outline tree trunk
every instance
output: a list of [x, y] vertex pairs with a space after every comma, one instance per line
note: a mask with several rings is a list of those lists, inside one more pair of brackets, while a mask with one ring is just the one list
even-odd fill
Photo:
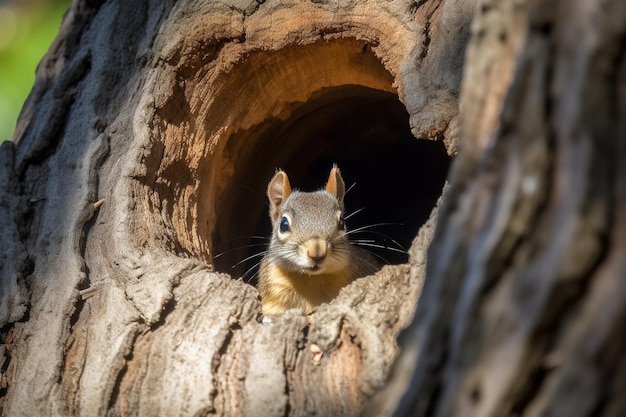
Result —
[[[58, 37], [38, 69], [36, 83], [22, 111], [14, 141], [0, 147], [0, 248], [2, 348], [1, 409], [5, 415], [242, 415], [246, 416], [369, 415], [624, 415], [624, 325], [626, 214], [625, 82], [626, 8], [619, 0], [416, 2], [192, 1], [136, 3], [112, 0], [105, 2], [75, 2], [65, 18]], [[295, 309], [270, 323], [262, 323], [258, 291], [247, 282], [255, 265], [230, 268], [253, 253], [249, 236], [263, 233], [266, 221], [264, 188], [277, 165], [305, 188], [310, 174], [325, 176], [330, 162], [338, 162], [357, 184], [345, 200], [373, 208], [369, 223], [400, 219], [405, 225], [395, 240], [411, 245], [408, 264], [391, 265], [346, 287], [337, 299], [308, 316]], [[458, 151], [441, 209], [435, 209], [448, 161]], [[407, 135], [435, 142], [407, 140]]]
[[394, 415], [436, 416], [626, 416], [625, 390], [626, 342], [623, 333], [626, 316], [626, 123], [626, 3], [619, 1], [538, 1], [530, 2], [482, 2], [477, 9], [466, 57], [461, 102], [461, 150], [450, 177], [451, 185], [439, 213], [439, 223], [429, 251], [425, 285], [414, 320], [401, 339], [401, 351], [389, 384], [376, 399], [377, 410], [396, 410]]

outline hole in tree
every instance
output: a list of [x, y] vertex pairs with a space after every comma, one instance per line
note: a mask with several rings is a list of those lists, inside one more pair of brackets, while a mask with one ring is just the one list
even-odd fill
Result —
[[[374, 240], [374, 244], [394, 249], [366, 247], [387, 263], [395, 264], [407, 262], [408, 256], [396, 250], [408, 250], [419, 228], [427, 219], [441, 193], [450, 161], [443, 143], [417, 139], [411, 134], [406, 109], [395, 94], [357, 85], [347, 85], [319, 90], [307, 102], [294, 106], [287, 120], [269, 119], [249, 129], [238, 131], [230, 137], [224, 150], [226, 157], [234, 161], [235, 169], [220, 204], [212, 240], [215, 269], [255, 284], [260, 256], [255, 256], [267, 248], [271, 231], [266, 194], [266, 186], [278, 167], [288, 174], [292, 187], [307, 191], [319, 189], [324, 185], [333, 163], [337, 163], [349, 191], [345, 197], [346, 215], [357, 212], [346, 220], [349, 230], [365, 227], [363, 233], [353, 234], [352, 239]], [[254, 236], [268, 238], [263, 241]]]

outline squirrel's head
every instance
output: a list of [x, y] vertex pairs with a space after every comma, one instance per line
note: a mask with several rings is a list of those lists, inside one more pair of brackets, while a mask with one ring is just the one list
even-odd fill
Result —
[[281, 267], [309, 275], [333, 273], [346, 268], [348, 262], [347, 249], [348, 242], [343, 214], [343, 200], [345, 192], [345, 186], [338, 167], [334, 166], [324, 189], [309, 193], [292, 190], [287, 175], [284, 171], [278, 171], [270, 182], [267, 191], [270, 207], [270, 213], [273, 229], [270, 251], [271, 261], [278, 263]]

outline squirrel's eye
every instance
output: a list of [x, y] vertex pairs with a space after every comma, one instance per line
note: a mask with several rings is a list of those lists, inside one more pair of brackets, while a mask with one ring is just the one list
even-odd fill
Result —
[[340, 213], [338, 216], [337, 225], [338, 229], [341, 230], [345, 228], [345, 222], [343, 214]]
[[281, 233], [285, 233], [288, 232], [290, 228], [290, 224], [289, 219], [287, 216], [283, 216], [280, 223], [279, 229]]

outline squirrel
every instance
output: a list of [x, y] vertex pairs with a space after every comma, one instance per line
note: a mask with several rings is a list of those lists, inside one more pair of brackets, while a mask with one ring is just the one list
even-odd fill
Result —
[[357, 278], [369, 275], [377, 271], [379, 266], [372, 254], [350, 243], [344, 218], [344, 203], [345, 185], [338, 167], [334, 164], [324, 189], [313, 192], [292, 191], [287, 174], [280, 169], [268, 184], [269, 213], [272, 224], [272, 233], [269, 247], [261, 262], [259, 273], [258, 288], [261, 295], [263, 315], [267, 317], [277, 316], [292, 308], [300, 308], [308, 315], [319, 305], [335, 298], [341, 289]]

